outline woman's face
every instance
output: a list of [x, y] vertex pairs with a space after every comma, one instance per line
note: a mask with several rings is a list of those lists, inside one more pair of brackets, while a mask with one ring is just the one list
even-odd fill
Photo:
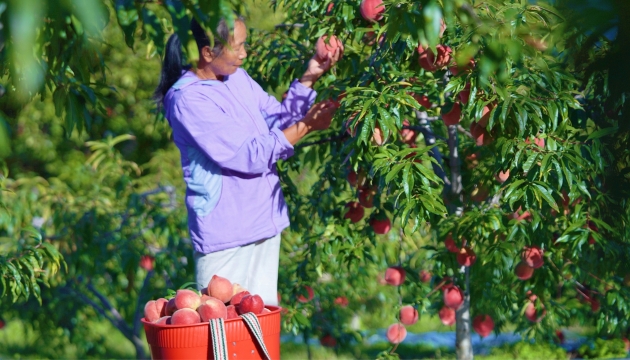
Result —
[[210, 66], [214, 74], [218, 77], [228, 76], [236, 72], [236, 71], [242, 64], [247, 55], [246, 48], [247, 32], [245, 24], [241, 21], [235, 21], [233, 35], [230, 39], [229, 45], [224, 46], [220, 54], [212, 59]]

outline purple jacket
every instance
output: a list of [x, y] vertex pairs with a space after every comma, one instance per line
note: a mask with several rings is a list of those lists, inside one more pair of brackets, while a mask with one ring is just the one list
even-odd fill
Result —
[[186, 183], [186, 201], [190, 234], [195, 250], [204, 254], [244, 245], [275, 236], [289, 225], [289, 219], [276, 168], [276, 161], [293, 156], [293, 147], [281, 131], [304, 117], [314, 102], [316, 92], [296, 81], [291, 84], [286, 99], [281, 103], [266, 93], [244, 70], [240, 69], [223, 81], [199, 79], [193, 72], [186, 72], [167, 93], [164, 99], [166, 116], [173, 130], [174, 141], [180, 151], [184, 179]]

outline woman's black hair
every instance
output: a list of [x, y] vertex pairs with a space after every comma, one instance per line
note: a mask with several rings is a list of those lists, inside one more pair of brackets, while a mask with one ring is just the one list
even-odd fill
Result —
[[[176, 34], [172, 34], [166, 44], [159, 85], [154, 92], [153, 98], [160, 107], [166, 94], [169, 90], [181, 76], [184, 69], [190, 67], [183, 65], [184, 56], [182, 52], [182, 46], [179, 38]], [[220, 54], [224, 46], [229, 40], [230, 30], [226, 20], [221, 18], [216, 29], [215, 45], [211, 50], [216, 55]], [[190, 25], [193, 36], [196, 42], [200, 53], [205, 46], [210, 46], [211, 42], [206, 32], [200, 24], [193, 18]], [[244, 17], [238, 16], [236, 20], [244, 23]]]
[[159, 106], [162, 104], [164, 97], [169, 90], [181, 76], [184, 69], [183, 60], [183, 54], [181, 48], [181, 41], [176, 33], [170, 36], [166, 44], [159, 84], [156, 89], [153, 97]]

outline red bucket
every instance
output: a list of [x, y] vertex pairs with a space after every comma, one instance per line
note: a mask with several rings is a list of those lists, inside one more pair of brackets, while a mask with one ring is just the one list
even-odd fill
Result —
[[[214, 359], [208, 322], [190, 325], [162, 325], [149, 322], [142, 318], [152, 359]], [[225, 327], [228, 359], [264, 359], [264, 353], [252, 336], [243, 320], [240, 318], [225, 320]], [[257, 315], [263, 335], [264, 342], [271, 359], [280, 359], [281, 308], [277, 306], [265, 306], [272, 312]]]

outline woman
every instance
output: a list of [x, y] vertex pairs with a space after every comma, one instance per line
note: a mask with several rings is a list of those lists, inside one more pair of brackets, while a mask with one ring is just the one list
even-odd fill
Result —
[[267, 305], [277, 305], [277, 282], [281, 231], [289, 225], [287, 207], [282, 194], [276, 168], [276, 161], [293, 156], [293, 145], [310, 132], [328, 128], [336, 108], [333, 102], [327, 101], [312, 105], [317, 94], [312, 88], [313, 83], [336, 63], [342, 55], [343, 47], [328, 55], [325, 61], [313, 56], [302, 79], [293, 81], [282, 104], [270, 96], [240, 67], [247, 54], [245, 48], [247, 33], [243, 18], [235, 20], [233, 32], [228, 27], [226, 21], [221, 20], [216, 30], [215, 47], [211, 49], [209, 37], [194, 19], [190, 26], [199, 49], [199, 60], [196, 69], [185, 70], [182, 66], [181, 44], [175, 34], [167, 42], [160, 83], [155, 94], [159, 103], [163, 104], [166, 116], [173, 130], [174, 140], [180, 151], [186, 190], [186, 202], [190, 235], [193, 243], [196, 279], [199, 289], [206, 287], [212, 276], [216, 274], [239, 284], [253, 294], [259, 294]]

